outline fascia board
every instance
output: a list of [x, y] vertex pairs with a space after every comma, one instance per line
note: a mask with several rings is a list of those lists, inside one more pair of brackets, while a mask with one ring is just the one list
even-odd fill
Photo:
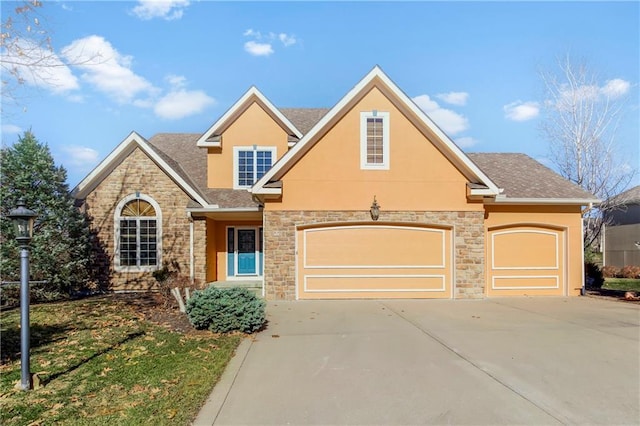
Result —
[[71, 192], [72, 196], [81, 199], [85, 198], [92, 189], [100, 182], [125, 158], [138, 146], [137, 140], [143, 140], [145, 139], [133, 130], [121, 143], [116, 146], [106, 158], [102, 161], [81, 181], [76, 186]]
[[84, 179], [73, 189], [72, 194], [75, 198], [82, 199], [105, 178], [137, 147], [138, 147], [147, 155], [185, 191], [195, 200], [202, 205], [210, 204], [192, 187], [169, 166], [149, 145], [148, 141], [136, 132], [131, 132], [127, 138], [122, 142]]
[[404, 103], [436, 136], [440, 138], [447, 147], [454, 155], [473, 175], [490, 189], [490, 195], [497, 195], [502, 191], [483, 173], [424, 112], [383, 72], [379, 66], [376, 66], [357, 84], [299, 141], [255, 184], [251, 191], [255, 194], [263, 193], [261, 188], [275, 177], [280, 179], [282, 171], [288, 170], [288, 166], [304, 154], [303, 148], [328, 124], [373, 81], [377, 77], [392, 91], [394, 95]]
[[268, 108], [273, 115], [298, 138], [302, 138], [302, 133], [254, 86], [253, 86], [235, 103], [200, 137], [196, 143], [197, 147], [220, 147], [222, 142], [211, 142], [206, 140], [220, 130], [231, 118], [237, 114], [252, 97], [255, 97]]
[[293, 161], [297, 160], [301, 155], [304, 148], [309, 142], [315, 138], [316, 134], [335, 118], [337, 114], [357, 96], [381, 70], [376, 66], [333, 107], [328, 113], [324, 115], [320, 121], [315, 124], [309, 132], [292, 147], [285, 154], [260, 180], [259, 179], [250, 191], [255, 194], [265, 194], [263, 186], [273, 179], [273, 177]]
[[568, 204], [575, 205], [596, 205], [601, 203], [601, 200], [597, 199], [569, 198], [514, 198], [499, 196], [485, 202], [488, 204], [537, 204], [552, 204], [557, 205], [561, 204], [568, 205]]

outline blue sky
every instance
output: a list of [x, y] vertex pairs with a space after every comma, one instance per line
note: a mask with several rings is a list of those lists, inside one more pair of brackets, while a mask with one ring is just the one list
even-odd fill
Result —
[[[331, 107], [376, 64], [467, 152], [523, 152], [549, 165], [547, 144], [538, 131], [544, 97], [539, 68], [552, 69], [561, 55], [584, 58], [601, 77], [598, 83], [602, 89], [614, 83], [623, 88], [627, 101], [618, 134], [619, 151], [633, 168], [639, 169], [640, 2], [261, 2], [221, 2], [180, 0], [157, 2], [93, 2], [45, 1], [39, 12], [41, 25], [50, 31], [54, 54], [72, 61], [72, 66], [56, 66], [45, 82], [27, 79], [15, 94], [17, 105], [3, 97], [2, 146], [12, 145], [23, 131], [31, 129], [39, 140], [48, 144], [57, 163], [68, 169], [70, 187], [74, 186], [133, 130], [148, 138], [159, 132], [202, 133], [253, 84], [278, 107]], [[12, 12], [17, 3], [2, 1], [2, 20]]]

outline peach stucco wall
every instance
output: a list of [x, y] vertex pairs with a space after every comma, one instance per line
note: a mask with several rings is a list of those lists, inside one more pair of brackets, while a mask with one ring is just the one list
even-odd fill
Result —
[[234, 146], [268, 146], [277, 148], [277, 158], [281, 157], [288, 149], [287, 133], [268, 115], [259, 103], [254, 102], [222, 133], [222, 148], [208, 148], [208, 187], [213, 188], [233, 188]]
[[[489, 261], [491, 254], [490, 233], [505, 228], [533, 229], [537, 228], [543, 230], [548, 227], [552, 233], [556, 229], [560, 238], [564, 237], [566, 245], [559, 249], [563, 251], [559, 254], [560, 261], [564, 257], [566, 264], [566, 270], [562, 270], [566, 283], [566, 295], [579, 295], [582, 285], [582, 265], [583, 259], [581, 210], [579, 206], [508, 206], [486, 205], [485, 210], [485, 226], [486, 238], [489, 242], [486, 246], [487, 270], [487, 282], [491, 282], [491, 266]], [[549, 252], [530, 250], [522, 247], [528, 243], [524, 239], [537, 238], [538, 243], [542, 246], [546, 246], [541, 235], [535, 237], [525, 234], [515, 237], [515, 241], [504, 240], [507, 245], [511, 244], [514, 253], [520, 253], [530, 265], [546, 265], [550, 264]], [[565, 292], [549, 291], [537, 291], [538, 295], [561, 295]], [[503, 295], [520, 295], [528, 292], [509, 291]], [[503, 247], [503, 251], [508, 249]]]
[[[468, 203], [466, 197], [466, 179], [393, 104], [381, 91], [374, 87], [332, 128], [283, 177], [283, 193], [281, 201], [267, 202], [265, 209], [270, 210], [367, 210], [371, 204], [375, 195], [382, 209], [392, 211], [415, 210], [444, 211], [482, 211], [482, 204]], [[362, 170], [360, 166], [360, 112], [373, 110], [390, 113], [390, 170]]]

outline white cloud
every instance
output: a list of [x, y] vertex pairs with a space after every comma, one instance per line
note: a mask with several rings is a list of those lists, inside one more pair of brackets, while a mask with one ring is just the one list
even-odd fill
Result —
[[63, 49], [63, 54], [66, 59], [74, 64], [84, 72], [82, 79], [90, 83], [98, 90], [106, 94], [120, 103], [132, 103], [140, 95], [149, 96], [155, 94], [158, 90], [144, 78], [134, 73], [131, 68], [133, 57], [122, 55], [107, 41], [103, 37], [92, 35], [75, 41]]
[[[44, 88], [56, 94], [63, 94], [78, 89], [79, 87], [78, 81], [69, 68], [55, 52], [43, 47], [28, 39], [23, 39], [17, 42], [16, 49], [6, 50], [4, 48], [0, 54], [1, 61], [6, 64], [16, 64], [11, 67], [26, 84], [37, 87]], [[5, 69], [5, 65], [3, 65], [3, 72]]]
[[505, 113], [505, 117], [510, 120], [515, 121], [525, 121], [530, 120], [538, 116], [540, 111], [540, 107], [538, 103], [533, 101], [523, 102], [518, 100], [503, 107]]
[[624, 95], [628, 93], [630, 89], [631, 85], [629, 82], [621, 79], [614, 79], [606, 82], [605, 86], [600, 89], [603, 95], [613, 98], [616, 98]]
[[19, 126], [10, 124], [2, 124], [1, 129], [2, 134], [19, 134], [23, 133], [23, 130]]
[[132, 9], [132, 13], [139, 18], [143, 20], [150, 20], [156, 18], [161, 18], [167, 20], [173, 20], [182, 18], [184, 10], [190, 4], [189, 0], [139, 0], [137, 6]]
[[182, 89], [178, 89], [170, 92], [159, 100], [154, 107], [155, 114], [162, 118], [171, 119], [178, 119], [202, 112], [208, 106], [214, 104], [215, 100], [202, 91], [189, 91]]
[[299, 42], [295, 35], [284, 33], [285, 32], [279, 33], [270, 32], [264, 35], [259, 31], [249, 28], [243, 32], [243, 36], [252, 38], [254, 40], [247, 41], [244, 46], [245, 51], [254, 56], [268, 56], [274, 53], [274, 43], [280, 41], [285, 48], [289, 47]]
[[97, 162], [99, 155], [98, 151], [88, 147], [78, 146], [72, 145], [74, 146], [66, 146], [62, 148], [65, 155], [65, 160], [61, 161], [68, 167], [71, 167], [75, 169], [87, 170], [93, 167]]
[[461, 137], [455, 139], [455, 143], [461, 148], [468, 148], [473, 146], [477, 144], [478, 142], [477, 140], [471, 137]]
[[469, 128], [468, 120], [463, 116], [451, 110], [440, 107], [437, 102], [433, 101], [427, 94], [417, 96], [411, 99], [441, 128], [449, 135], [455, 135]]
[[285, 47], [288, 47], [294, 44], [296, 44], [297, 40], [295, 36], [286, 34], [287, 33], [280, 33], [278, 36], [279, 40], [282, 42]]
[[252, 28], [245, 30], [246, 31], [242, 34], [245, 36], [250, 37], [255, 37], [259, 39], [261, 38], [261, 33], [253, 30]]
[[274, 53], [271, 43], [261, 43], [254, 41], [249, 41], [244, 44], [244, 49], [249, 53], [254, 56], [268, 56]]
[[466, 105], [469, 95], [468, 93], [464, 92], [450, 92], [436, 95], [436, 97], [444, 101], [445, 102], [453, 105], [462, 106]]

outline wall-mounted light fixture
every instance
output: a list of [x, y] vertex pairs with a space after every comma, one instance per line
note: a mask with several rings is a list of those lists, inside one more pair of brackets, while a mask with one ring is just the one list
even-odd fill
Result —
[[373, 221], [377, 221], [379, 218], [380, 210], [380, 206], [377, 202], [375, 194], [374, 197], [373, 202], [370, 208], [370, 214]]

